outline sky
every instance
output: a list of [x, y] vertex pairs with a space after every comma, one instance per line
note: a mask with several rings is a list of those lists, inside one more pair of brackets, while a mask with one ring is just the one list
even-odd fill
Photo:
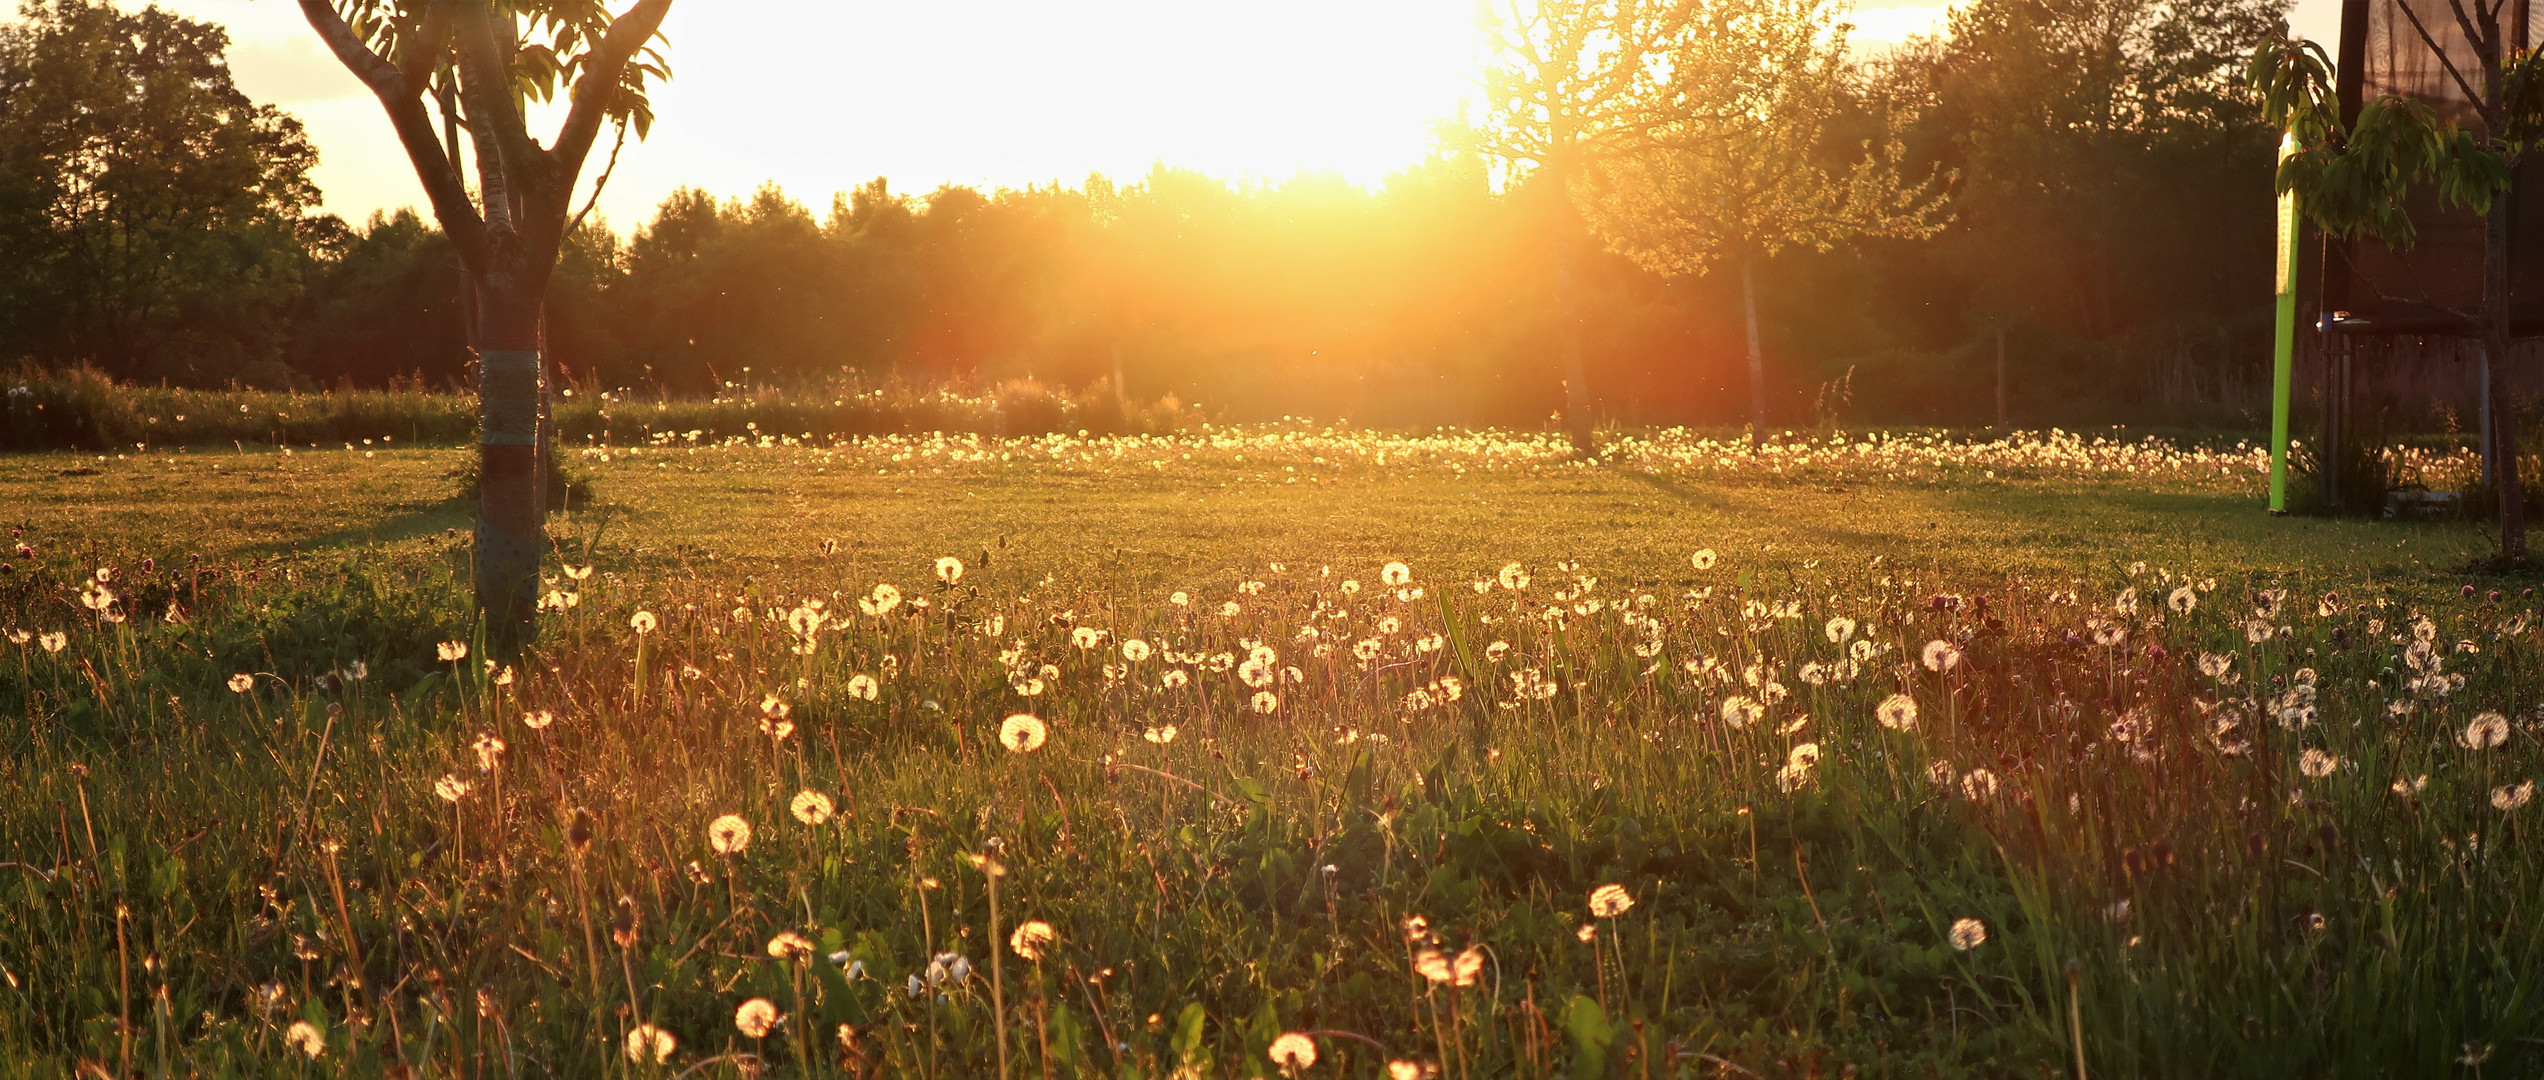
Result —
[[[1478, 65], [1472, 0], [1074, 0], [975, 0], [882, 4], [851, 0], [679, 0], [663, 27], [674, 78], [653, 91], [656, 121], [649, 140], [630, 139], [599, 208], [617, 230], [631, 232], [674, 187], [691, 184], [733, 198], [772, 180], [820, 214], [832, 195], [882, 175], [899, 191], [923, 192], [948, 183], [988, 187], [1081, 182], [1092, 172], [1133, 179], [1160, 163], [1234, 180], [1281, 180], [1302, 172], [1328, 172], [1367, 186], [1424, 157], [1436, 126], [1474, 96]], [[163, 7], [230, 27], [232, 71], [244, 92], [300, 117], [322, 155], [315, 174], [328, 210], [358, 222], [377, 209], [422, 204], [420, 189], [374, 98], [327, 53], [290, 0], [162, 0]], [[1858, 0], [1856, 43], [1870, 49], [1940, 27], [1949, 7], [1915, 0]], [[2328, 41], [2338, 20], [2338, 0], [2298, 0], [2298, 31]], [[608, 149], [606, 134], [583, 179], [586, 193]]]

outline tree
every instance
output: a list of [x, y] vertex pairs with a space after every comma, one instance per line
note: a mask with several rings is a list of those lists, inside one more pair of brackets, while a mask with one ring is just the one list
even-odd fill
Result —
[[1576, 453], [1596, 454], [1594, 423], [1583, 349], [1579, 289], [1581, 221], [1575, 191], [1594, 168], [1631, 149], [1653, 123], [1660, 60], [1686, 23], [1682, 4], [1649, 0], [1499, 0], [1485, 10], [1495, 58], [1485, 77], [1487, 116], [1461, 136], [1472, 148], [1503, 164], [1509, 189], [1541, 201], [1552, 251], [1553, 289], [1566, 396], [1564, 421]]
[[317, 158], [295, 119], [251, 101], [235, 87], [225, 61], [226, 32], [152, 7], [131, 15], [89, 0], [57, 0], [23, 6], [24, 23], [0, 28], [0, 252], [0, 348], [66, 363], [89, 363], [122, 378], [160, 377], [195, 383], [289, 381], [279, 358], [282, 323], [308, 264], [303, 245], [342, 225], [304, 214], [319, 198], [307, 175]]
[[2503, 560], [2522, 563], [2527, 553], [2517, 439], [2506, 379], [2511, 324], [2509, 270], [2512, 217], [2511, 179], [2526, 149], [2544, 136], [2544, 56], [2509, 44], [2508, 0], [2450, 2], [2455, 20], [2478, 60], [2479, 87], [2457, 68], [2408, 6], [2403, 8], [2423, 46], [2435, 53], [2454, 84], [2475, 108], [2479, 132], [2443, 119], [2426, 103], [2390, 94], [2362, 104], [2354, 122], [2345, 123], [2334, 92], [2331, 63], [2314, 42], [2282, 39], [2263, 42], [2253, 54], [2246, 80], [2263, 95], [2267, 119], [2287, 132], [2291, 146], [2277, 173], [2277, 190], [2297, 193], [2306, 216], [2331, 235], [2352, 238], [2371, 234], [2395, 246], [2410, 246], [2415, 235], [2404, 201], [2420, 184], [2436, 183], [2442, 204], [2466, 207], [2485, 217], [2481, 310], [2462, 314], [2467, 330], [2481, 341], [2488, 407], [2486, 456], [2492, 463]]
[[[542, 351], [545, 291], [570, 225], [578, 177], [605, 121], [643, 136], [651, 125], [646, 80], [668, 75], [651, 44], [672, 0], [640, 0], [615, 18], [594, 0], [299, 0], [304, 16], [335, 55], [378, 99], [419, 177], [442, 231], [456, 248], [466, 272], [470, 344], [477, 350], [480, 405], [480, 507], [476, 532], [474, 589], [481, 616], [500, 646], [524, 641], [534, 632], [539, 563], [544, 545], [543, 433], [548, 377]], [[525, 110], [569, 86], [567, 113], [550, 147], [530, 136]], [[438, 103], [446, 127], [467, 131], [478, 183], [472, 194], [462, 174], [458, 141], [437, 139], [427, 96]]]
[[1696, 0], [1670, 52], [1655, 121], [1631, 151], [1595, 164], [1588, 203], [1592, 224], [1614, 249], [1662, 275], [1699, 274], [1726, 259], [1739, 266], [1750, 384], [1753, 441], [1767, 429], [1763, 364], [1755, 299], [1754, 263], [1792, 246], [1824, 251], [1861, 236], [1925, 237], [1941, 229], [1932, 181], [1907, 182], [1900, 165], [1904, 148], [1883, 117], [1881, 145], [1843, 146], [1837, 131], [1841, 117], [1856, 107], [1840, 5], [1829, 0]]

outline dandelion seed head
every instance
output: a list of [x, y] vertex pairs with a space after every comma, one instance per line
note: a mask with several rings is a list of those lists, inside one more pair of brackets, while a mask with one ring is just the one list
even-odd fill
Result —
[[677, 1040], [670, 1032], [650, 1024], [641, 1024], [628, 1032], [623, 1047], [626, 1058], [632, 1063], [665, 1064], [677, 1050]]
[[1009, 946], [1019, 956], [1030, 961], [1039, 961], [1049, 947], [1056, 939], [1056, 933], [1048, 923], [1040, 920], [1030, 920], [1018, 925], [1010, 937]]
[[1609, 883], [1596, 887], [1589, 895], [1587, 908], [1595, 918], [1614, 918], [1620, 916], [1633, 906], [1634, 900], [1620, 883]]
[[800, 822], [808, 826], [818, 826], [824, 824], [832, 815], [835, 809], [832, 801], [825, 793], [807, 789], [796, 794], [789, 803], [790, 813]]
[[999, 734], [1000, 741], [1010, 752], [1027, 753], [1038, 749], [1046, 742], [1047, 730], [1042, 720], [1029, 714], [1019, 713], [1007, 717], [1002, 723]]
[[1270, 1060], [1283, 1069], [1290, 1072], [1302, 1071], [1313, 1066], [1319, 1058], [1313, 1038], [1298, 1032], [1284, 1032], [1273, 1040], [1267, 1052]]
[[752, 828], [747, 820], [736, 814], [726, 814], [711, 820], [707, 831], [711, 848], [719, 854], [726, 855], [740, 854], [746, 851], [752, 841]]
[[630, 625], [634, 632], [640, 635], [651, 634], [658, 626], [658, 621], [655, 615], [649, 611], [639, 610], [630, 617]]
[[315, 1026], [305, 1020], [292, 1022], [285, 1034], [285, 1043], [309, 1059], [316, 1059], [322, 1056], [326, 1049], [325, 1037]]
[[745, 1036], [756, 1040], [766, 1038], [779, 1022], [780, 1015], [774, 1003], [764, 998], [752, 998], [742, 1003], [735, 1012], [734, 1025]]
[[1955, 950], [1966, 952], [1982, 944], [1987, 940], [1988, 932], [1984, 923], [1977, 919], [1964, 917], [1956, 920], [1952, 925], [1949, 932], [1949, 940]]
[[1884, 728], [1902, 732], [1915, 730], [1918, 718], [1918, 708], [1914, 699], [1905, 693], [1892, 693], [1876, 707], [1876, 718]]

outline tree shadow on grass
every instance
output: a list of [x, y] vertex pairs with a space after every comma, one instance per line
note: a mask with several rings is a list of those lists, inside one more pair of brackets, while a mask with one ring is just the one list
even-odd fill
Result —
[[384, 517], [366, 524], [343, 528], [309, 536], [278, 539], [247, 548], [249, 554], [268, 556], [319, 550], [338, 549], [417, 539], [454, 529], [470, 529], [474, 523], [475, 497], [465, 493], [456, 493], [437, 500], [408, 502], [384, 507]]

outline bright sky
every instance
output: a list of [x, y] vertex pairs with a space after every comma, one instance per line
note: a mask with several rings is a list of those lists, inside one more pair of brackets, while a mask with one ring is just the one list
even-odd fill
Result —
[[[1373, 186], [1428, 151], [1434, 125], [1475, 92], [1473, 0], [1291, 0], [1278, 4], [1224, 0], [1008, 0], [880, 4], [848, 0], [679, 0], [665, 26], [674, 80], [655, 89], [656, 124], [648, 142], [630, 142], [600, 209], [622, 233], [642, 224], [670, 189], [688, 183], [730, 198], [773, 179], [820, 214], [832, 194], [885, 175], [897, 190], [923, 192], [946, 182], [990, 186], [1080, 182], [1093, 171], [1134, 179], [1158, 161], [1227, 178], [1283, 179], [1302, 171], [1327, 171]], [[377, 208], [422, 204], [420, 190], [374, 99], [325, 52], [291, 0], [162, 0], [164, 7], [231, 28], [233, 69], [244, 91], [301, 117], [322, 154], [316, 176], [330, 210], [357, 221]], [[1857, 43], [1873, 47], [1939, 27], [1947, 6], [1910, 0], [1859, 0]], [[2337, 0], [2299, 0], [2298, 29], [2327, 41], [2337, 20]], [[587, 186], [607, 149], [606, 136], [585, 176]]]

